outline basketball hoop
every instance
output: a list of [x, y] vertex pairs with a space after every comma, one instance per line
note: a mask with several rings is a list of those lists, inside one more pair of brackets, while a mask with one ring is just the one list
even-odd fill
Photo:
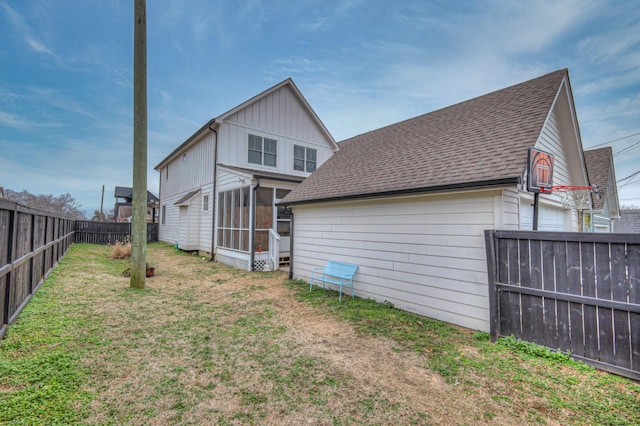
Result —
[[556, 186], [552, 186], [542, 189], [540, 193], [557, 195], [561, 202], [564, 209], [574, 209], [579, 212], [586, 210], [589, 210], [589, 225], [583, 224], [583, 230], [591, 230], [592, 206], [592, 202], [591, 193], [597, 193], [597, 187], [593, 186], [561, 185]]
[[551, 186], [547, 188], [541, 189], [541, 193], [548, 194], [555, 194], [560, 200], [562, 202], [563, 208], [570, 208], [578, 210], [590, 209], [591, 205], [591, 193], [595, 192], [595, 188], [591, 186], [561, 185], [556, 186]]

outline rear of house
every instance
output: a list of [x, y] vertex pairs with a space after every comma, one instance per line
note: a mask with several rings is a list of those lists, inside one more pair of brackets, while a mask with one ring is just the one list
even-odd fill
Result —
[[[309, 280], [312, 267], [322, 266], [327, 260], [337, 260], [360, 265], [353, 283], [358, 296], [394, 303], [399, 308], [474, 329], [489, 331], [489, 309], [484, 229], [532, 229], [535, 195], [526, 191], [527, 149], [533, 147], [555, 155], [553, 185], [589, 185], [567, 71], [561, 70], [533, 80], [358, 136], [340, 143], [340, 151], [286, 197], [281, 204], [292, 208], [294, 224], [292, 278]], [[539, 230], [572, 231], [578, 229], [578, 211], [565, 207], [554, 194], [539, 194]]]
[[160, 240], [176, 244], [180, 249], [210, 254], [220, 261], [245, 270], [276, 270], [280, 261], [280, 248], [288, 257], [288, 217], [274, 205], [338, 149], [336, 143], [291, 79], [287, 79], [206, 123], [155, 167], [160, 174]]

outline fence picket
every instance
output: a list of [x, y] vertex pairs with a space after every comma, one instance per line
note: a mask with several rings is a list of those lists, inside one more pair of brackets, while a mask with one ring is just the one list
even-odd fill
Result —
[[[626, 278], [629, 285], [629, 302], [640, 305], [640, 245], [633, 245], [629, 244], [627, 248], [628, 274]], [[640, 371], [640, 313], [630, 313], [630, 328], [631, 350], [631, 356], [632, 362], [631, 369], [635, 371]]]
[[[0, 339], [4, 336], [8, 327], [18, 316], [46, 276], [57, 262], [66, 252], [73, 240], [73, 233], [72, 220], [60, 217], [11, 202], [4, 200], [0, 200]], [[58, 229], [53, 229], [56, 222]]]
[[[75, 242], [82, 243], [103, 244], [113, 244], [116, 242], [122, 242], [129, 238], [131, 234], [131, 223], [125, 222], [108, 222], [86, 221], [75, 221]], [[158, 223], [147, 223], [147, 242], [154, 242], [158, 241]]]
[[[572, 352], [575, 357], [605, 370], [640, 380], [640, 236], [628, 234], [553, 233], [524, 231], [486, 231], [488, 265], [497, 265], [497, 271], [489, 274], [490, 294], [494, 294], [495, 300], [491, 305], [491, 316], [497, 322], [492, 328], [492, 339], [510, 335], [555, 349]], [[495, 308], [505, 312], [496, 317]]]

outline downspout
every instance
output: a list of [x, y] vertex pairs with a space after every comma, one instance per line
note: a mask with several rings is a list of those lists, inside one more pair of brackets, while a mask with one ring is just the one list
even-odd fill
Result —
[[290, 236], [289, 259], [289, 270], [288, 279], [291, 280], [293, 279], [294, 254], [294, 216], [293, 209], [290, 209], [285, 206], [285, 210], [290, 214]]
[[251, 211], [251, 229], [252, 237], [251, 235], [250, 260], [250, 272], [254, 272], [255, 254], [255, 244], [256, 222], [256, 204], [257, 206], [256, 193], [257, 189], [260, 188], [260, 179], [256, 178], [257, 182], [253, 189], [253, 203]]
[[210, 126], [215, 123], [215, 118], [210, 121], [208, 125], [208, 129], [212, 131], [215, 135], [214, 150], [213, 175], [212, 203], [212, 214], [211, 255], [208, 261], [215, 261], [215, 251], [216, 245], [215, 239], [216, 211], [216, 207], [217, 195], [216, 191], [217, 181], [217, 168], [218, 146], [218, 134], [216, 130]]

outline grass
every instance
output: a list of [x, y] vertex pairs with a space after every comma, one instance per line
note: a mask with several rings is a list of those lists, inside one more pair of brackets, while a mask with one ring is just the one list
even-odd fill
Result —
[[573, 362], [569, 356], [509, 338], [492, 345], [486, 333], [474, 332], [398, 310], [389, 304], [349, 297], [339, 304], [336, 291], [309, 290], [306, 282], [286, 281], [283, 273], [246, 273], [173, 250], [172, 245], [150, 244], [146, 258], [157, 270], [144, 291], [128, 289], [128, 280], [120, 275], [129, 263], [108, 258], [109, 248], [76, 243], [51, 274], [0, 343], [0, 423], [5, 424], [380, 424], [523, 424], [640, 424], [640, 384]]
[[[568, 353], [556, 352], [535, 344], [521, 341], [513, 337], [503, 338], [492, 344], [488, 333], [465, 330], [443, 322], [432, 320], [394, 308], [391, 304], [356, 298], [338, 302], [337, 292], [319, 289], [309, 292], [307, 283], [300, 281], [289, 281], [288, 285], [296, 292], [299, 299], [319, 307], [353, 324], [362, 334], [386, 336], [402, 347], [423, 354], [429, 368], [437, 372], [449, 382], [458, 385], [463, 384], [464, 391], [473, 394], [483, 387], [501, 391], [491, 398], [500, 405], [510, 405], [514, 409], [527, 410], [526, 406], [512, 395], [525, 394], [533, 396], [537, 401], [527, 420], [538, 423], [546, 423], [539, 413], [546, 413], [557, 419], [566, 418], [566, 422], [581, 424], [640, 424], [640, 385], [636, 382], [597, 370], [592, 367], [573, 360]], [[492, 414], [487, 412], [484, 420], [491, 420]]]

